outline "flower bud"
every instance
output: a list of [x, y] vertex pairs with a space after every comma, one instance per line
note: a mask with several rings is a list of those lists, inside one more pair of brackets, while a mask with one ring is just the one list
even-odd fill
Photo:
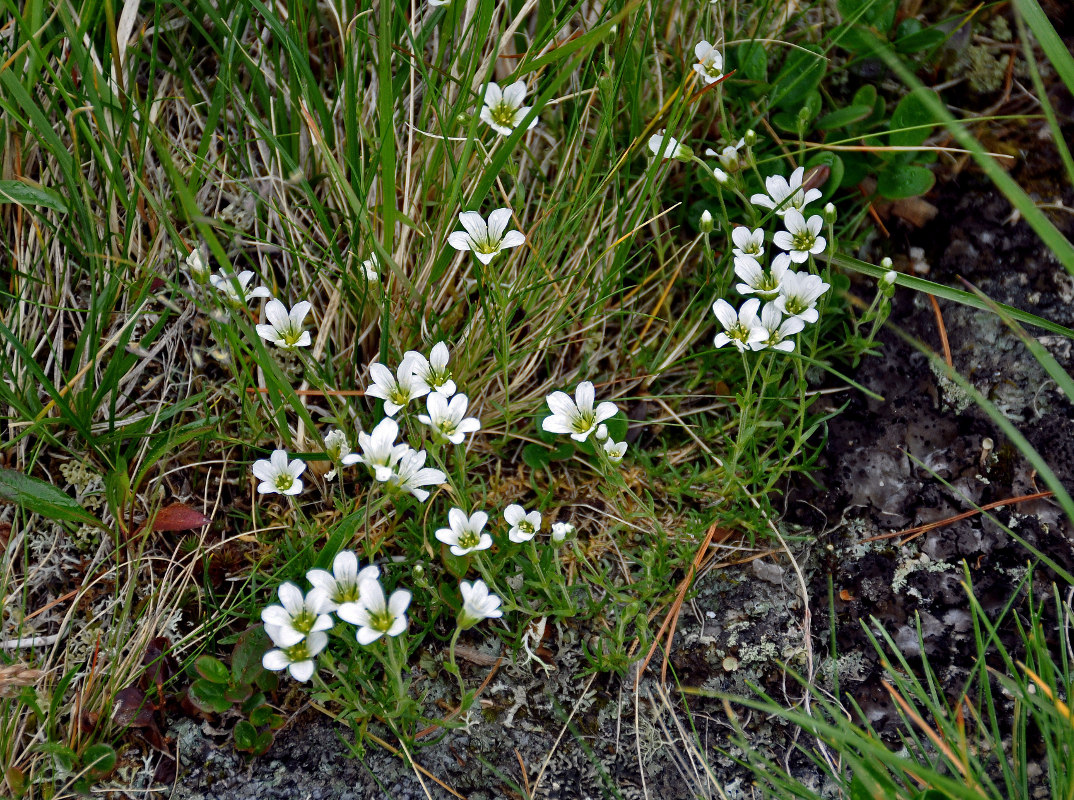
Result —
[[880, 266], [886, 270], [892, 269], [893, 262], [890, 257], [885, 257], [881, 259]]
[[894, 269], [887, 271], [881, 279], [883, 283], [889, 286], [895, 284], [898, 274]]
[[[707, 209], [702, 212], [700, 219], [699, 226], [700, 231], [704, 234], [710, 234], [714, 229], [714, 221], [710, 212]], [[598, 428], [598, 439], [606, 438], [607, 434], [606, 427], [602, 425], [601, 428], [605, 428], [605, 437], [600, 437], [600, 428]]]
[[756, 143], [757, 139], [757, 133], [752, 129], [748, 129], [745, 133], [743, 137], [744, 142], [747, 147], [752, 147]]
[[205, 285], [211, 272], [200, 247], [194, 247], [185, 258], [185, 263], [188, 271], [196, 283]]
[[714, 176], [718, 183], [722, 184], [726, 184], [730, 179], [728, 174], [718, 167], [713, 169]]
[[837, 217], [835, 205], [830, 202], [824, 206], [823, 213], [824, 220], [828, 224], [834, 224]]
[[606, 424], [602, 423], [598, 425], [598, 426], [595, 432], [595, 436], [598, 441], [603, 441], [608, 438], [609, 434], [608, 429]]
[[558, 544], [562, 542], [570, 535], [574, 532], [575, 528], [571, 523], [565, 522], [556, 522], [552, 524], [551, 533], [551, 537], [553, 542]]

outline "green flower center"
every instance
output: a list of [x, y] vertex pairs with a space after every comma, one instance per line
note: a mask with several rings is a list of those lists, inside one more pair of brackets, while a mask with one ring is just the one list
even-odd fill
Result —
[[389, 397], [390, 401], [398, 405], [403, 406], [408, 405], [410, 398], [409, 392], [405, 390], [398, 384], [389, 391]]
[[789, 296], [785, 302], [785, 308], [788, 316], [793, 316], [801, 313], [807, 310], [808, 308], [807, 304], [799, 297]]
[[395, 621], [395, 617], [388, 608], [378, 612], [370, 612], [369, 627], [382, 633], [386, 633], [391, 628]]
[[703, 67], [707, 75], [711, 77], [718, 77], [721, 73], [720, 69], [718, 69], [713, 61], [708, 61], [703, 64]]
[[274, 480], [274, 484], [277, 490], [281, 491], [285, 491], [291, 488], [294, 483], [294, 477], [288, 472], [284, 472], [277, 475]]
[[595, 413], [591, 412], [581, 412], [576, 416], [571, 425], [575, 432], [581, 434], [590, 431], [596, 423], [595, 417]]
[[517, 526], [520, 532], [524, 533], [529, 534], [535, 533], [535, 529], [533, 525], [527, 520], [523, 519], [523, 520], [519, 522]]
[[751, 330], [740, 322], [734, 325], [727, 333], [727, 334], [730, 339], [744, 342], [748, 340]]
[[455, 432], [456, 426], [452, 420], [448, 419], [443, 419], [438, 422], [438, 428], [441, 434], [447, 436]]
[[311, 656], [306, 640], [304, 640], [296, 644], [283, 650], [290, 662], [293, 663], [309, 660]]
[[298, 614], [294, 616], [291, 623], [292, 627], [297, 631], [301, 633], [309, 633], [312, 629], [317, 619], [317, 615], [305, 609]]
[[476, 547], [480, 542], [480, 536], [477, 532], [471, 531], [464, 531], [459, 537], [458, 542], [458, 546], [464, 549], [471, 549]]
[[809, 251], [814, 245], [816, 241], [815, 235], [808, 231], [800, 231], [792, 235], [792, 241], [794, 249], [800, 251]]
[[360, 592], [357, 583], [342, 585], [337, 583], [337, 589], [332, 599], [335, 603], [340, 604], [348, 602], [357, 602], [360, 598]]
[[441, 370], [430, 369], [428, 384], [429, 383], [434, 389], [439, 389], [450, 380], [452, 376], [449, 370], [445, 369]]
[[517, 109], [511, 106], [505, 102], [501, 101], [497, 105], [490, 107], [490, 115], [493, 121], [497, 124], [506, 127], [514, 127]]

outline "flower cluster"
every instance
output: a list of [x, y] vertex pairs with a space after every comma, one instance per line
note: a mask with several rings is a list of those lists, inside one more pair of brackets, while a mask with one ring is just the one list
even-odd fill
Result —
[[576, 441], [585, 442], [591, 434], [595, 435], [596, 440], [603, 443], [603, 449], [608, 458], [614, 463], [620, 462], [625, 454], [627, 447], [626, 442], [615, 443], [609, 436], [608, 428], [603, 422], [618, 413], [618, 407], [613, 403], [605, 401], [594, 407], [595, 399], [595, 390], [591, 381], [583, 381], [577, 386], [574, 398], [562, 391], [555, 391], [545, 398], [551, 414], [543, 419], [542, 426], [545, 431], [558, 434], [567, 434]]
[[737, 309], [721, 297], [711, 308], [724, 329], [715, 336], [714, 345], [719, 348], [732, 342], [740, 351], [769, 349], [791, 352], [794, 348], [793, 336], [819, 319], [816, 303], [829, 287], [817, 274], [792, 270], [790, 266], [812, 261], [810, 257], [824, 252], [827, 242], [821, 234], [823, 221], [820, 215], [804, 216], [805, 207], [822, 195], [818, 189], [802, 189], [804, 169], [799, 166], [788, 179], [778, 175], [766, 179], [767, 194], [755, 194], [750, 198], [753, 204], [773, 211], [781, 218], [785, 229], [777, 232], [771, 238], [772, 244], [784, 251], [775, 255], [766, 270], [762, 262], [765, 252], [766, 235], [763, 228], [736, 227], [731, 233], [734, 271], [741, 282], [736, 285], [737, 292], [749, 298]]

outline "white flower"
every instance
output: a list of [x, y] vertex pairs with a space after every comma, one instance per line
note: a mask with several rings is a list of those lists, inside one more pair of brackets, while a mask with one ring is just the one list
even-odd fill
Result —
[[333, 623], [329, 614], [330, 610], [325, 604], [326, 599], [320, 594], [312, 591], [304, 596], [298, 586], [290, 582], [284, 582], [277, 591], [282, 605], [271, 605], [262, 610], [261, 617], [266, 626], [266, 631], [278, 647], [289, 647], [298, 643], [311, 633], [330, 629]]
[[427, 456], [426, 450], [418, 451], [408, 448], [387, 479], [385, 489], [390, 492], [406, 492], [411, 494], [420, 502], [424, 502], [429, 497], [429, 492], [419, 487], [430, 485], [440, 485], [446, 482], [447, 478], [446, 474], [439, 469], [423, 467]]
[[371, 434], [361, 432], [358, 436], [358, 443], [362, 454], [347, 454], [340, 460], [344, 466], [359, 463], [365, 464], [376, 480], [383, 482], [388, 481], [394, 473], [394, 469], [405, 454], [412, 449], [406, 444], [395, 444], [399, 431], [398, 425], [391, 417], [387, 417], [375, 426]]
[[306, 465], [301, 459], [295, 459], [288, 463], [287, 454], [285, 450], [274, 450], [269, 459], [258, 459], [252, 466], [252, 474], [261, 481], [257, 488], [260, 494], [279, 493], [286, 495], [297, 495], [302, 491], [303, 483], [299, 478], [305, 469]]
[[311, 633], [303, 640], [291, 646], [282, 646], [278, 649], [272, 649], [265, 653], [262, 659], [262, 665], [266, 670], [278, 671], [286, 668], [294, 679], [300, 682], [306, 682], [312, 677], [315, 667], [315, 657], [326, 647], [328, 640], [327, 634], [321, 631], [316, 631]]
[[485, 619], [502, 617], [501, 600], [498, 596], [490, 593], [487, 585], [480, 579], [471, 584], [465, 580], [460, 583], [460, 592], [462, 596], [463, 605], [459, 615], [458, 625], [462, 628], [470, 628]]
[[508, 533], [509, 540], [513, 543], [522, 543], [533, 538], [542, 527], [542, 517], [539, 511], [526, 512], [522, 506], [517, 504], [510, 504], [504, 511], [504, 519], [512, 526]]
[[732, 341], [740, 351], [745, 351], [748, 346], [747, 342], [752, 328], [758, 324], [757, 310], [761, 301], [757, 297], [745, 301], [737, 312], [729, 303], [722, 299], [717, 300], [713, 306], [713, 311], [726, 331], [717, 334], [714, 340], [715, 347], [720, 348]]
[[766, 301], [774, 299], [778, 294], [783, 276], [789, 270], [790, 258], [786, 253], [782, 253], [773, 258], [770, 272], [765, 272], [758, 261], [750, 256], [734, 256], [735, 273], [743, 282], [736, 285], [737, 291], [744, 295], [756, 294]]
[[347, 455], [351, 452], [349, 446], [346, 435], [343, 431], [336, 429], [332, 429], [326, 435], [324, 440], [325, 452], [333, 462], [340, 462]]
[[410, 401], [424, 396], [430, 392], [429, 386], [415, 372], [415, 363], [412, 357], [404, 356], [395, 376], [386, 366], [374, 361], [369, 368], [373, 383], [366, 390], [366, 395], [385, 400], [384, 411], [388, 416], [393, 416], [401, 409], [407, 406]]
[[379, 274], [377, 271], [379, 264], [377, 257], [374, 255], [360, 263], [360, 272], [367, 282], [375, 282], [379, 281]]
[[804, 327], [804, 323], [800, 318], [794, 317], [782, 318], [782, 314], [778, 307], [775, 303], [767, 303], [762, 309], [759, 322], [751, 331], [748, 341], [750, 348], [756, 351], [768, 348], [791, 353], [794, 349], [794, 342], [785, 338], [800, 332]]
[[741, 139], [735, 144], [730, 144], [723, 147], [719, 152], [709, 149], [706, 151], [706, 155], [713, 155], [718, 158], [722, 166], [730, 172], [734, 172], [739, 170], [741, 166], [741, 160], [739, 154], [739, 150], [745, 146], [745, 140]]
[[482, 530], [489, 519], [485, 512], [477, 511], [468, 517], [460, 508], [453, 508], [448, 512], [449, 528], [442, 528], [436, 531], [435, 538], [448, 546], [452, 554], [456, 556], [463, 556], [471, 552], [490, 548], [493, 542], [491, 536]]
[[[480, 112], [480, 119], [502, 135], [511, 135], [532, 108], [524, 105], [527, 88], [525, 82], [520, 80], [502, 89], [496, 82], [490, 82], [486, 90], [483, 107]], [[531, 130], [538, 122], [536, 116], [528, 126]]]
[[821, 190], [814, 188], [804, 191], [802, 185], [804, 174], [804, 167], [799, 167], [793, 171], [789, 181], [781, 176], [771, 176], [765, 181], [768, 194], [753, 194], [750, 199], [753, 204], [775, 210], [777, 215], [783, 216], [791, 209], [796, 209], [800, 211], [811, 202], [821, 197]]
[[758, 228], [752, 231], [747, 227], [742, 226], [732, 229], [732, 240], [735, 247], [732, 252], [737, 256], [749, 256], [757, 258], [763, 255], [765, 251], [764, 244], [765, 240], [763, 228]]
[[818, 215], [813, 215], [807, 220], [800, 211], [791, 207], [783, 217], [786, 230], [775, 233], [772, 241], [782, 249], [789, 251], [790, 259], [796, 263], [805, 262], [810, 254], [818, 254], [824, 251], [826, 244], [825, 238], [819, 235], [823, 225], [823, 219]]
[[552, 524], [551, 533], [551, 538], [553, 542], [558, 543], [564, 541], [567, 537], [573, 533], [575, 529], [574, 525], [568, 522], [556, 522]]
[[[225, 272], [209, 275], [209, 283], [222, 294], [228, 302], [234, 305], [241, 305], [253, 298], [267, 298], [272, 296], [267, 287], [259, 286], [248, 292], [247, 287], [255, 274], [249, 270], [245, 270], [236, 275]], [[201, 256], [200, 250], [193, 250], [187, 260], [188, 267], [194, 255], [200, 260]]]
[[445, 342], [439, 342], [433, 346], [428, 359], [416, 351], [408, 351], [404, 354], [404, 358], [410, 357], [414, 373], [424, 381], [432, 391], [438, 392], [444, 396], [449, 398], [456, 393], [456, 385], [448, 368], [449, 350]]
[[596, 430], [598, 425], [618, 413], [618, 408], [613, 402], [603, 401], [594, 409], [595, 392], [593, 384], [589, 381], [583, 381], [577, 386], [574, 399], [564, 392], [556, 391], [546, 397], [546, 402], [552, 414], [542, 420], [542, 428], [547, 432], [568, 434], [576, 441], [583, 442]]
[[384, 635], [397, 636], [406, 630], [407, 622], [405, 614], [411, 599], [411, 592], [404, 590], [396, 590], [387, 601], [378, 580], [363, 580], [360, 584], [358, 601], [341, 604], [336, 614], [343, 620], [359, 627], [355, 637], [361, 645], [369, 645]]
[[491, 212], [487, 225], [479, 213], [471, 211], [460, 213], [459, 219], [465, 230], [452, 232], [448, 238], [448, 243], [459, 251], [472, 250], [476, 258], [484, 264], [488, 264], [498, 253], [508, 248], [516, 247], [525, 243], [525, 236], [517, 230], [506, 231], [511, 221], [511, 211], [506, 207]]
[[376, 580], [379, 576], [379, 568], [372, 565], [359, 570], [357, 557], [353, 551], [341, 551], [334, 558], [331, 572], [323, 569], [312, 569], [307, 572], [306, 578], [314, 587], [310, 593], [311, 598], [316, 592], [320, 606], [328, 611], [336, 611], [342, 603], [359, 601], [360, 593], [360, 583], [364, 580]]
[[815, 307], [817, 301], [830, 287], [818, 276], [802, 272], [787, 272], [781, 283], [780, 294], [774, 301], [775, 306], [788, 317], [796, 317], [807, 323], [814, 323], [819, 319], [819, 314]]
[[184, 260], [187, 269], [193, 279], [199, 283], [203, 283], [209, 278], [210, 274], [209, 266], [200, 247], [195, 247], [189, 253]]
[[464, 417], [469, 399], [463, 394], [455, 394], [449, 401], [438, 392], [431, 392], [427, 398], [428, 414], [417, 415], [419, 421], [433, 428], [435, 437], [460, 445], [464, 441], [466, 434], [472, 433], [480, 429], [480, 421], [474, 417]]
[[260, 337], [285, 350], [293, 350], [299, 347], [305, 347], [311, 344], [311, 334], [302, 328], [303, 320], [312, 308], [308, 301], [300, 301], [288, 311], [282, 302], [274, 298], [266, 304], [264, 312], [269, 324], [256, 324], [256, 331]]
[[717, 81], [722, 77], [723, 59], [722, 54], [709, 42], [702, 40], [694, 46], [695, 55], [699, 62], [692, 66], [706, 84], [711, 84]]
[[656, 156], [665, 159], [673, 158], [685, 161], [691, 160], [693, 153], [692, 149], [681, 143], [673, 137], [666, 135], [663, 131], [659, 134], [653, 134], [648, 141], [648, 147]]
[[605, 442], [603, 446], [604, 451], [609, 459], [613, 463], [619, 463], [625, 455], [628, 446], [626, 441], [616, 443], [609, 438]]

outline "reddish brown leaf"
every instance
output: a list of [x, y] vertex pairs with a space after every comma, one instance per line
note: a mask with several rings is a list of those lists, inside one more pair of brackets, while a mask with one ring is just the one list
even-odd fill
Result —
[[113, 701], [112, 721], [120, 727], [145, 728], [153, 726], [153, 714], [155, 707], [147, 698], [145, 692], [136, 686], [131, 685], [118, 692]]
[[182, 503], [173, 503], [159, 510], [152, 522], [153, 531], [185, 531], [200, 528], [210, 523], [210, 519], [200, 512]]

